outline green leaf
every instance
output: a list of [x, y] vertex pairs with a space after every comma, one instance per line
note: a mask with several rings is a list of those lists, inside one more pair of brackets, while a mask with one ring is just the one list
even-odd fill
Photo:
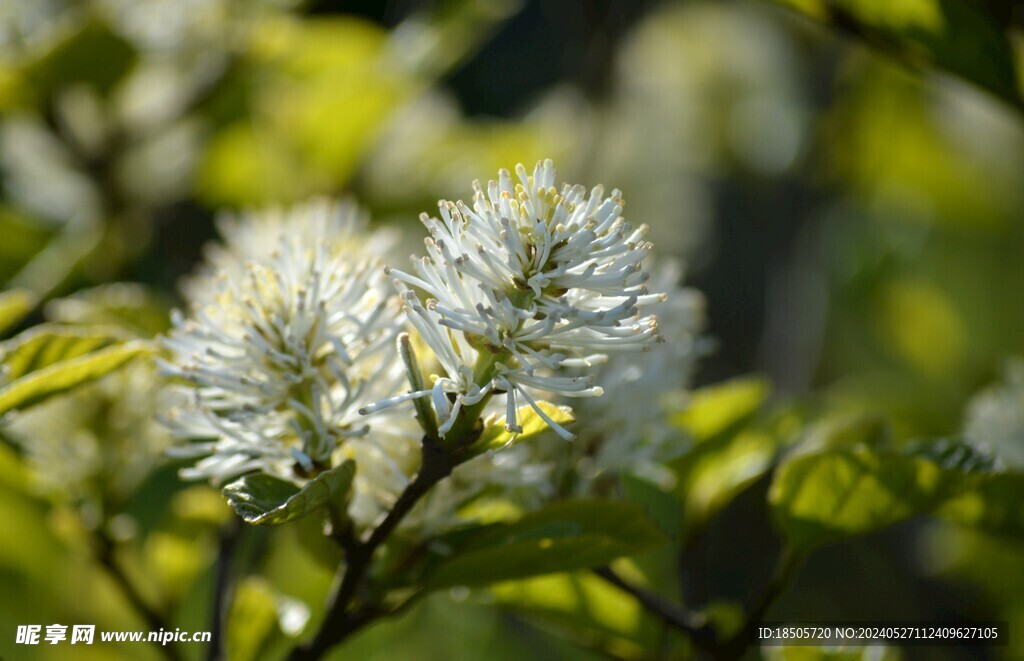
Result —
[[740, 432], [719, 442], [701, 444], [672, 464], [677, 474], [676, 493], [683, 505], [683, 539], [689, 538], [704, 527], [710, 519], [731, 502], [750, 485], [765, 474], [773, 465], [781, 443], [779, 438], [768, 431], [749, 429]]
[[343, 552], [336, 540], [325, 534], [325, 522], [322, 517], [305, 517], [293, 521], [290, 527], [298, 546], [302, 549], [306, 556], [322, 568], [333, 573], [344, 559]]
[[623, 500], [637, 504], [643, 507], [648, 515], [670, 539], [674, 541], [679, 539], [682, 533], [683, 516], [681, 502], [672, 491], [667, 491], [660, 486], [638, 476], [627, 473], [620, 477]]
[[687, 432], [699, 443], [734, 430], [748, 420], [761, 409], [771, 391], [765, 379], [754, 377], [745, 377], [698, 389], [694, 392], [686, 409], [675, 416], [673, 422]]
[[0, 388], [0, 416], [16, 409], [25, 409], [78, 386], [94, 381], [108, 374], [136, 357], [153, 353], [152, 345], [140, 340], [106, 347], [97, 351], [81, 354], [69, 359], [51, 363], [45, 367], [32, 371]]
[[857, 447], [878, 448], [888, 446], [891, 442], [891, 432], [888, 420], [881, 416], [857, 413], [826, 416], [824, 419], [817, 421], [806, 430], [800, 447], [801, 453], [809, 453], [830, 449], [839, 449]]
[[1024, 539], [1024, 490], [1024, 473], [1005, 473], [995, 475], [947, 502], [939, 510], [940, 515], [956, 524], [981, 530], [985, 532], [1017, 539]]
[[956, 470], [947, 470], [929, 459], [893, 451], [879, 451], [862, 448], [836, 450], [799, 457], [781, 465], [768, 492], [776, 523], [792, 546], [800, 552], [845, 538], [869, 533], [921, 514], [929, 513], [971, 484], [970, 475]]
[[0, 203], [0, 235], [4, 239], [0, 243], [0, 282], [9, 282], [43, 248], [54, 233], [54, 229], [14, 210], [4, 203]]
[[754, 400], [750, 400], [750, 404], [740, 419], [726, 425], [726, 430], [698, 443], [689, 451], [669, 464], [677, 478], [675, 493], [683, 507], [682, 524], [682, 540], [688, 540], [701, 529], [719, 512], [751, 485], [766, 474], [775, 463], [782, 447], [798, 436], [803, 428], [803, 418], [797, 411], [787, 408], [751, 420], [754, 413], [751, 409]]
[[309, 609], [303, 602], [280, 594], [265, 578], [249, 576], [241, 580], [231, 601], [225, 640], [227, 657], [235, 661], [255, 661], [268, 658], [279, 658], [276, 648], [289, 644], [289, 637], [297, 636], [305, 626], [309, 618]]
[[[521, 433], [512, 440], [513, 434], [505, 430], [505, 416], [487, 425], [480, 437], [474, 445], [480, 452], [500, 449], [505, 446], [511, 441], [515, 444], [531, 440], [550, 429], [549, 425], [541, 417], [531, 406], [525, 406], [518, 409], [518, 418], [523, 429]], [[560, 406], [544, 401], [537, 401], [538, 405], [548, 417], [561, 426], [565, 426], [575, 421], [575, 417], [571, 408], [566, 406]]]
[[429, 590], [457, 586], [479, 586], [496, 582], [599, 566], [618, 558], [649, 550], [667, 541], [666, 536], [648, 517], [642, 507], [627, 503], [597, 500], [560, 502], [531, 513], [512, 523], [481, 526], [453, 533], [437, 540], [433, 547], [436, 557], [428, 561], [424, 581]]
[[251, 576], [243, 579], [238, 585], [232, 598], [225, 641], [225, 646], [230, 658], [242, 661], [254, 661], [264, 657], [268, 641], [278, 633], [278, 621], [273, 588], [263, 579]]
[[1021, 99], [1009, 37], [983, 3], [967, 0], [776, 0], [781, 4], [786, 5], [849, 34], [855, 35], [874, 47], [887, 51], [912, 64], [935, 65], [970, 81], [1015, 105], [1020, 105]]
[[64, 32], [67, 36], [55, 44], [53, 48], [31, 64], [26, 78], [31, 81], [36, 90], [44, 94], [51, 94], [69, 86], [86, 84], [102, 94], [108, 94], [133, 67], [137, 58], [137, 54], [131, 44], [104, 24], [97, 22], [88, 22], [74, 31]]
[[0, 293], [0, 333], [6, 331], [16, 324], [33, 309], [37, 301], [37, 297], [31, 291], [20, 289], [16, 289]]
[[44, 324], [29, 329], [12, 339], [0, 344], [0, 363], [3, 367], [3, 377], [8, 383], [34, 372], [41, 370], [57, 363], [70, 360], [117, 344], [128, 338], [116, 327], [98, 327], [86, 328]]
[[223, 493], [236, 512], [248, 523], [260, 525], [279, 525], [300, 518], [332, 502], [342, 502], [346, 497], [355, 474], [355, 464], [349, 459], [340, 465], [322, 473], [301, 488], [289, 482], [267, 475], [258, 473], [245, 476], [225, 487]]
[[[571, 630], [580, 630], [603, 636], [613, 636], [617, 639], [632, 641], [634, 645], [643, 641], [645, 632], [643, 612], [637, 601], [589, 571], [548, 575], [494, 585], [492, 591], [496, 600], [502, 607]], [[629, 580], [637, 580], [633, 575]]]

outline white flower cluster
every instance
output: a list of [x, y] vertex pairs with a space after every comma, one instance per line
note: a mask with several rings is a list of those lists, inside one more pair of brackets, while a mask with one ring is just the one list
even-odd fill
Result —
[[667, 300], [653, 305], [651, 309], [657, 316], [664, 341], [641, 355], [615, 355], [599, 368], [598, 378], [607, 392], [602, 400], [589, 400], [576, 407], [577, 418], [588, 421], [574, 445], [572, 469], [578, 476], [576, 493], [587, 492], [603, 474], [634, 473], [665, 488], [673, 487], [675, 476], [663, 463], [681, 454], [687, 447], [683, 433], [668, 422], [667, 413], [670, 408], [681, 409], [698, 358], [708, 351], [707, 343], [701, 336], [705, 321], [703, 297], [697, 291], [679, 286], [682, 268], [675, 262], [659, 262], [653, 272], [652, 282], [658, 289], [669, 293]]
[[193, 275], [185, 279], [181, 288], [187, 300], [193, 303], [212, 303], [224, 286], [217, 280], [237, 281], [243, 278], [250, 262], [267, 260], [278, 250], [283, 235], [296, 244], [312, 248], [323, 240], [330, 255], [352, 262], [363, 261], [351, 257], [358, 254], [385, 260], [398, 240], [394, 232], [386, 228], [369, 229], [369, 214], [351, 200], [334, 201], [328, 198], [315, 198], [293, 208], [271, 208], [255, 214], [224, 214], [217, 219], [217, 228], [223, 241], [211, 243], [204, 247], [205, 261]]
[[1024, 361], [1017, 359], [1006, 366], [1004, 382], [988, 388], [971, 400], [967, 412], [967, 420], [964, 432], [969, 442], [997, 456], [1004, 465], [1013, 469], [1024, 468]]
[[652, 245], [642, 239], [647, 227], [634, 228], [622, 218], [623, 199], [616, 189], [606, 198], [600, 185], [588, 193], [583, 186], [555, 187], [556, 173], [551, 160], [537, 164], [531, 177], [522, 165], [517, 167], [518, 183], [504, 170], [484, 189], [477, 181], [472, 206], [459, 202], [440, 202], [440, 218], [420, 217], [430, 234], [426, 241], [427, 256], [413, 261], [414, 274], [392, 269], [388, 272], [402, 284], [420, 289], [430, 297], [424, 302], [412, 288], [402, 292], [409, 320], [438, 359], [444, 374], [435, 378], [431, 388], [381, 402], [364, 410], [369, 413], [415, 397], [431, 397], [443, 436], [453, 427], [463, 407], [476, 405], [495, 393], [506, 393], [507, 430], [519, 433], [518, 402], [529, 404], [564, 439], [573, 435], [546, 416], [530, 393], [541, 391], [572, 398], [601, 396], [603, 389], [595, 383], [594, 373], [570, 376], [565, 368], [593, 366], [605, 360], [609, 351], [643, 351], [658, 339], [656, 318], [639, 310], [664, 298], [664, 294], [650, 294], [645, 285], [650, 276], [641, 266]]
[[[164, 374], [176, 378], [181, 405], [167, 417], [173, 432], [192, 441], [173, 452], [200, 460], [183, 475], [219, 482], [255, 470], [299, 483], [349, 457], [358, 466], [348, 513], [360, 530], [376, 525], [420, 471], [422, 435], [471, 435], [478, 421], [505, 415], [507, 432], [523, 432], [521, 407], [530, 406], [564, 439], [574, 436], [547, 416], [539, 401], [598, 397], [606, 387], [613, 396], [611, 406], [581, 406], [582, 436], [574, 445], [526, 444], [485, 453], [455, 467], [452, 475], [434, 488], [401, 525], [405, 531], [437, 532], [460, 522], [464, 509], [496, 500], [527, 508], [559, 494], [560, 476], [579, 465], [589, 481], [610, 470], [657, 474], [657, 464], [678, 449], [661, 412], [662, 395], [687, 386], [703, 318], [698, 295], [678, 288], [679, 270], [661, 268], [655, 281], [658, 291], [673, 291], [673, 298], [648, 292], [646, 227], [633, 228], [623, 219], [620, 193], [567, 185], [557, 190], [552, 162], [545, 161], [529, 174], [520, 164], [517, 183], [506, 170], [484, 188], [477, 182], [473, 204], [441, 202], [439, 219], [425, 216], [427, 257], [415, 259], [412, 272], [384, 269], [381, 259], [395, 242], [390, 235], [368, 231], [366, 220], [353, 205], [316, 201], [300, 208], [220, 220], [224, 243], [207, 250], [206, 265], [183, 288], [193, 305], [188, 318], [176, 315]], [[654, 311], [672, 323], [667, 342], [660, 342]], [[423, 384], [410, 391], [405, 362], [411, 360], [412, 346], [419, 355], [411, 380]], [[434, 420], [416, 420], [406, 402], [421, 399], [431, 404], [416, 409]], [[403, 331], [414, 335], [404, 354], [396, 349], [395, 341]]]
[[703, 299], [697, 291], [679, 286], [681, 271], [677, 263], [661, 261], [653, 270], [652, 285], [669, 293], [667, 300], [651, 305], [666, 341], [652, 345], [650, 352], [613, 355], [594, 370], [606, 393], [603, 398], [578, 401], [573, 405], [578, 421], [577, 438], [571, 443], [523, 443], [497, 453], [489, 453], [458, 467], [450, 480], [438, 486], [437, 494], [427, 498], [412, 521], [426, 530], [442, 529], [460, 520], [454, 508], [476, 505], [512, 506], [512, 511], [532, 508], [558, 497], [593, 496], [612, 484], [609, 478], [631, 473], [667, 489], [674, 485], [675, 475], [662, 463], [679, 455], [689, 447], [683, 433], [668, 421], [669, 409], [682, 405], [697, 359], [707, 351], [706, 342], [700, 337], [704, 324]]
[[[205, 440], [176, 448], [178, 456], [206, 457], [182, 473], [186, 477], [206, 477], [218, 482], [255, 469], [294, 480], [330, 466], [332, 454], [342, 441], [367, 434], [370, 425], [356, 413], [360, 405], [400, 391], [404, 377], [394, 351], [394, 340], [401, 328], [399, 305], [384, 277], [379, 260], [352, 260], [356, 240], [355, 214], [317, 204], [282, 215], [250, 216], [229, 225], [229, 244], [210, 261], [220, 272], [195, 294], [189, 319], [175, 314], [173, 331], [165, 343], [173, 358], [161, 365], [164, 373], [187, 383], [178, 390], [186, 401], [168, 415], [168, 423], [180, 437]], [[374, 424], [415, 434], [414, 423], [404, 424], [385, 418]], [[272, 250], [266, 240], [273, 235]]]
[[[443, 531], [464, 522], [467, 512], [480, 511], [492, 516], [533, 509], [557, 497], [594, 495], [611, 485], [609, 478], [627, 473], [637, 475], [666, 489], [673, 487], [675, 475], [662, 464], [688, 449], [684, 434], [667, 420], [669, 408], [683, 404], [678, 400], [685, 395], [697, 360], [708, 348], [700, 336], [704, 325], [703, 297], [696, 291], [678, 286], [682, 271], [677, 263], [661, 261], [653, 270], [652, 285], [669, 293], [667, 300], [651, 305], [666, 341], [654, 344], [649, 352], [611, 355], [605, 363], [596, 367], [596, 376], [605, 389], [604, 398], [577, 401], [574, 407], [580, 425], [573, 443], [522, 443], [498, 452], [489, 452], [457, 467], [451, 476], [432, 491], [403, 523], [403, 529], [429, 534]], [[395, 497], [405, 484], [393, 483]], [[378, 509], [371, 516], [381, 516]]]

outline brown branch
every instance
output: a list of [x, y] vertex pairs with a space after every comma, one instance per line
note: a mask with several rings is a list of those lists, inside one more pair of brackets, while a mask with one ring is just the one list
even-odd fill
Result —
[[331, 648], [380, 617], [390, 613], [368, 604], [354, 610], [350, 607], [371, 565], [374, 553], [388, 538], [403, 519], [432, 487], [449, 475], [453, 468], [452, 460], [446, 451], [429, 438], [425, 438], [422, 447], [422, 464], [419, 472], [402, 493], [383, 521], [374, 530], [365, 542], [354, 544], [349, 536], [338, 538], [346, 553], [345, 562], [335, 579], [335, 587], [329, 600], [326, 615], [317, 633], [309, 644], [295, 648], [289, 657], [290, 661], [311, 661], [319, 658]]
[[633, 597], [644, 609], [667, 625], [688, 636], [698, 648], [713, 657], [718, 658], [719, 646], [715, 629], [702, 615], [690, 612], [660, 595], [628, 582], [609, 567], [605, 566], [592, 570], [595, 574], [610, 584]]

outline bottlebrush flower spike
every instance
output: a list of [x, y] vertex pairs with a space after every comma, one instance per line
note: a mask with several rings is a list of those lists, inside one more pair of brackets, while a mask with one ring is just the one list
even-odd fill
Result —
[[[356, 413], [359, 406], [403, 390], [404, 375], [394, 347], [402, 325], [400, 306], [375, 259], [354, 263], [350, 256], [333, 249], [326, 238], [313, 239], [298, 229], [302, 214], [295, 214], [295, 232], [283, 226], [275, 248], [265, 255], [238, 264], [222, 254], [221, 274], [212, 279], [187, 318], [176, 313], [172, 332], [165, 342], [172, 358], [161, 366], [164, 373], [185, 382], [178, 390], [185, 403], [171, 412], [167, 422], [179, 436], [203, 441], [175, 448], [179, 456], [203, 457], [195, 467], [183, 470], [184, 477], [212, 479], [215, 483], [255, 469], [290, 479], [308, 477], [331, 465], [331, 455], [343, 441], [367, 434], [370, 425]], [[388, 427], [389, 420], [373, 420], [374, 427]], [[415, 432], [415, 423], [403, 425]], [[245, 222], [259, 224], [259, 217]]]
[[550, 160], [538, 163], [531, 177], [522, 165], [517, 166], [518, 184], [505, 169], [485, 188], [475, 181], [473, 203], [441, 201], [440, 218], [420, 217], [430, 235], [425, 241], [427, 256], [414, 259], [412, 273], [393, 269], [387, 272], [406, 287], [416, 287], [429, 295], [425, 301], [410, 288], [403, 293], [408, 319], [436, 355], [445, 373], [436, 377], [432, 388], [365, 408], [367, 414], [411, 397], [432, 397], [442, 436], [451, 429], [461, 409], [499, 392], [507, 392], [507, 429], [521, 431], [517, 413], [519, 400], [528, 404], [566, 439], [573, 435], [546, 417], [531, 393], [541, 391], [569, 397], [594, 397], [603, 394], [592, 374], [568, 375], [563, 367], [589, 367], [605, 359], [608, 352], [641, 351], [658, 339], [656, 318], [641, 309], [664, 298], [663, 294], [650, 294], [645, 285], [650, 276], [641, 265], [653, 246], [643, 239], [647, 226], [633, 227], [622, 218], [623, 201], [618, 189], [606, 197], [600, 185], [588, 193], [583, 186], [564, 185], [560, 191], [555, 186], [556, 172]]

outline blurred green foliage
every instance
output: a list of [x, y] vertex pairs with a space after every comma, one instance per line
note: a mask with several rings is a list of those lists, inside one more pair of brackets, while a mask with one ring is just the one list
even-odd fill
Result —
[[[671, 419], [682, 437], [670, 489], [629, 476], [602, 495], [617, 499], [556, 506], [510, 523], [514, 508], [450, 546], [466, 555], [411, 554], [433, 567], [434, 592], [402, 614], [362, 633], [336, 658], [693, 658], [694, 645], [585, 567], [609, 562], [622, 577], [736, 632], [779, 555], [816, 552], [771, 616], [817, 619], [822, 593], [852, 596], [830, 615], [869, 620], [881, 601], [912, 605], [896, 618], [1008, 619], [1014, 632], [1024, 627], [1024, 476], [1018, 463], [1024, 428], [1004, 424], [1004, 447], [968, 435], [972, 448], [940, 439], [961, 437], [974, 396], [999, 378], [1006, 360], [1024, 353], [1024, 217], [1024, 125], [1018, 68], [1023, 54], [1019, 4], [967, 0], [585, 3], [472, 0], [348, 11], [358, 4], [230, 0], [90, 2], [15, 0], [0, 10], [0, 416], [0, 501], [6, 530], [0, 549], [0, 657], [65, 659], [69, 647], [14, 646], [15, 625], [89, 622], [109, 631], [147, 628], [135, 598], [175, 628], [209, 629], [218, 542], [233, 514], [214, 488], [180, 483], [155, 418], [161, 406], [147, 356], [177, 299], [175, 281], [194, 267], [218, 209], [283, 204], [318, 194], [354, 193], [383, 221], [408, 230], [418, 213], [501, 167], [553, 156], [566, 180], [599, 181], [625, 190], [629, 216], [650, 223], [660, 250], [689, 260], [689, 280], [706, 293], [716, 350]], [[280, 529], [247, 528], [240, 536], [226, 641], [229, 659], [274, 659], [315, 628], [340, 555], [309, 518]], [[750, 659], [973, 658], [971, 650], [839, 650], [753, 648]], [[842, 546], [908, 579], [886, 587], [837, 565], [829, 547]], [[75, 659], [159, 658], [150, 645], [108, 644], [75, 650]], [[1020, 658], [1024, 645], [1015, 635], [987, 658]], [[203, 657], [202, 645], [185, 645], [184, 658]], [[983, 450], [996, 456], [995, 467], [975, 460]]]

